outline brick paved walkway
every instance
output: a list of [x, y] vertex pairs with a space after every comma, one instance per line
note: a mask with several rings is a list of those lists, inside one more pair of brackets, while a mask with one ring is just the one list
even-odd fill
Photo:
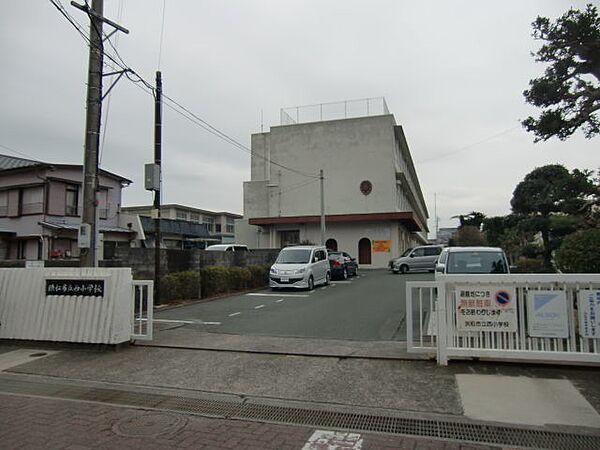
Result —
[[[0, 449], [28, 449], [84, 450], [89, 449], [198, 449], [223, 450], [239, 449], [260, 450], [302, 450], [316, 430], [306, 427], [270, 424], [246, 421], [217, 419], [159, 411], [153, 411], [84, 402], [0, 394]], [[361, 450], [432, 449], [458, 450], [463, 449], [490, 449], [495, 447], [477, 446], [414, 438], [371, 434], [361, 434], [362, 442]], [[334, 446], [316, 446], [314, 450], [352, 450], [352, 447]]]

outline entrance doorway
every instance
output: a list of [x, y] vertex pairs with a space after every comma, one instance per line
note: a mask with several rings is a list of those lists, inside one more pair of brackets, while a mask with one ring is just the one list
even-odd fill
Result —
[[332, 238], [331, 238], [327, 240], [325, 244], [326, 248], [331, 251], [337, 251], [338, 249], [338, 245], [336, 240]]
[[359, 264], [371, 264], [371, 241], [367, 238], [362, 238], [359, 242], [358, 248], [359, 258]]

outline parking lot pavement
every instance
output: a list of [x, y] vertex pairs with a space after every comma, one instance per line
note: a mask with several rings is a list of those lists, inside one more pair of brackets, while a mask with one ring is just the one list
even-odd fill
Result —
[[40, 449], [71, 450], [106, 449], [199, 449], [222, 450], [240, 449], [255, 450], [306, 450], [337, 449], [344, 450], [441, 449], [490, 449], [499, 447], [465, 445], [455, 442], [400, 436], [381, 435], [369, 433], [354, 433], [332, 430], [318, 430], [308, 427], [202, 417], [197, 415], [175, 413], [170, 411], [136, 409], [82, 401], [71, 401], [28, 396], [0, 394], [0, 447], [7, 449]]
[[405, 282], [409, 280], [431, 280], [433, 275], [427, 274], [395, 275], [385, 270], [363, 270], [358, 277], [342, 281], [333, 281], [331, 285], [318, 287], [314, 291], [292, 290], [264, 291], [232, 296], [158, 312], [154, 315], [162, 329], [183, 326], [205, 332], [243, 335], [355, 340], [360, 341], [401, 341], [406, 339]]

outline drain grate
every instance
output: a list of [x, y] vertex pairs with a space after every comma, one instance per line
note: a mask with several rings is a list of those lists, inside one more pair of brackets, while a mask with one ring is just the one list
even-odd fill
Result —
[[74, 400], [82, 400], [116, 404], [127, 406], [151, 408], [167, 411], [215, 417], [299, 425], [322, 428], [407, 435], [454, 440], [466, 442], [537, 448], [564, 449], [600, 449], [600, 434], [581, 434], [546, 430], [542, 429], [510, 427], [460, 421], [423, 419], [419, 418], [365, 414], [264, 404], [251, 401], [232, 401], [188, 397], [104, 388], [99, 388], [10, 379], [1, 379], [0, 392], [27, 395], [33, 395]]

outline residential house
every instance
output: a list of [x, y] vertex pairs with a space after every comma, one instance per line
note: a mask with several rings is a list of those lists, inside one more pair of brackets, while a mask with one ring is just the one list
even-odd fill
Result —
[[[14, 259], [43, 260], [53, 258], [76, 258], [80, 255], [77, 243], [78, 228], [81, 222], [83, 169], [81, 165], [48, 163], [4, 155], [0, 155], [0, 259]], [[121, 190], [132, 182], [126, 178], [104, 170], [99, 170], [98, 206], [100, 247], [99, 251], [101, 259], [104, 252], [109, 252], [117, 246], [129, 246], [140, 230], [134, 219], [121, 214]]]
[[[163, 231], [162, 246], [168, 248], [204, 248], [208, 245], [234, 242], [235, 226], [235, 221], [243, 216], [234, 213], [226, 212], [217, 212], [176, 204], [165, 204], [160, 207], [161, 219], [165, 219], [165, 227], [169, 229], [169, 234]], [[152, 205], [122, 207], [124, 213], [140, 215], [147, 238], [146, 246], [154, 247], [154, 224], [147, 219], [153, 216], [154, 209]]]
[[[236, 241], [250, 246], [275, 248], [302, 242], [319, 243], [321, 205], [319, 171], [324, 170], [324, 205], [326, 224], [325, 244], [332, 249], [344, 250], [358, 257], [360, 264], [366, 267], [386, 267], [390, 258], [400, 255], [406, 248], [427, 242], [426, 238], [428, 213], [404, 132], [389, 112], [384, 99], [368, 99], [361, 102], [344, 102], [293, 108], [282, 110], [282, 125], [271, 127], [269, 131], [251, 135], [251, 180], [244, 183], [244, 218], [236, 224]], [[326, 114], [337, 106], [337, 114]]]

